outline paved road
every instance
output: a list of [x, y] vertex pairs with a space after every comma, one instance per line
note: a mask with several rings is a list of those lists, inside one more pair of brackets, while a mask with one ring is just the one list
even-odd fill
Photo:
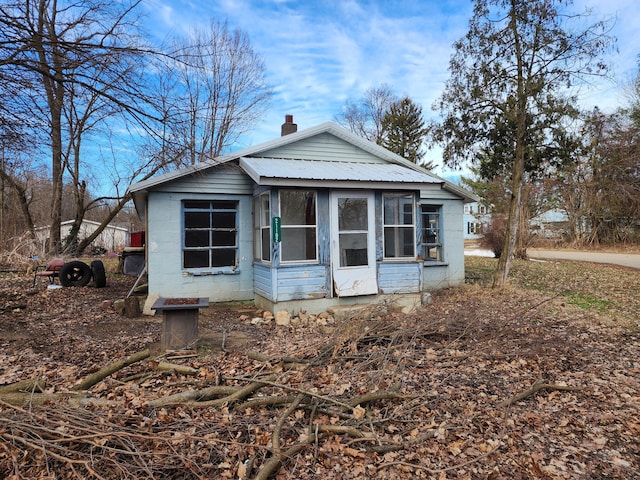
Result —
[[[633, 268], [640, 269], [640, 254], [604, 253], [598, 252], [560, 250], [554, 250], [532, 249], [530, 248], [526, 251], [531, 258], [544, 259], [558, 259], [599, 263], [614, 264]], [[493, 255], [489, 250], [475, 249], [466, 249], [464, 255], [481, 256], [488, 256], [492, 257]]]
[[559, 259], [600, 263], [612, 264], [625, 266], [640, 269], [640, 254], [609, 253], [576, 251], [555, 250], [527, 249], [527, 253], [531, 258], [548, 259]]

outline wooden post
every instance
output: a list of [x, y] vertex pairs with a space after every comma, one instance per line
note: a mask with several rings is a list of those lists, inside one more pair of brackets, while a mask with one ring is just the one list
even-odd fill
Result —
[[198, 323], [199, 309], [183, 309], [181, 310], [163, 310], [163, 321], [161, 333], [161, 342], [165, 350], [178, 350], [193, 347], [198, 338]]
[[178, 350], [194, 347], [198, 337], [198, 326], [199, 308], [205, 307], [209, 305], [209, 298], [201, 298], [169, 299], [160, 298], [156, 300], [151, 308], [158, 311], [162, 311], [163, 315], [163, 321], [161, 333], [161, 341], [162, 347], [166, 350]]

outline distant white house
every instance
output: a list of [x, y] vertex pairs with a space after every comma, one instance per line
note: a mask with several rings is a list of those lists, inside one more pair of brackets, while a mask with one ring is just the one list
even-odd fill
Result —
[[484, 225], [485, 226], [490, 223], [491, 215], [486, 206], [478, 202], [473, 202], [464, 205], [463, 225], [464, 231], [464, 240], [474, 240], [482, 238]]
[[[115, 252], [121, 247], [127, 246], [129, 237], [127, 228], [118, 226], [108, 225], [91, 244], [92, 247], [101, 247], [110, 252]], [[50, 226], [44, 226], [36, 229], [36, 236], [41, 252], [45, 252], [47, 248]], [[89, 220], [83, 220], [78, 237], [82, 239], [86, 238], [92, 234], [101, 223]], [[64, 239], [70, 232], [73, 224], [73, 220], [69, 220], [61, 223], [61, 238]]]

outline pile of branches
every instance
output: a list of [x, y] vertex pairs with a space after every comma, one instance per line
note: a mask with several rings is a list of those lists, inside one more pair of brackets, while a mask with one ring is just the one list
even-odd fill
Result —
[[[418, 319], [373, 318], [348, 321], [317, 343], [307, 342], [292, 357], [260, 352], [224, 352], [213, 362], [191, 366], [158, 357], [148, 350], [125, 357], [78, 380], [68, 388], [48, 388], [42, 377], [0, 388], [0, 476], [4, 478], [137, 478], [214, 478], [269, 479], [287, 462], [316, 462], [323, 442], [333, 451], [359, 460], [370, 454], [384, 460], [390, 452], [409, 451], [433, 438], [444, 438], [453, 426], [422, 421], [433, 396], [411, 384], [419, 377], [425, 356], [435, 349], [457, 351], [451, 361], [460, 362], [474, 353], [455, 350], [456, 344], [471, 337], [477, 340], [496, 331], [485, 331], [488, 324], [475, 320], [426, 324]], [[436, 474], [464, 467], [488, 457], [502, 446], [497, 440], [455, 464], [439, 468], [407, 463], [425, 473]], [[379, 470], [403, 461], [380, 461], [359, 473], [371, 477]], [[543, 389], [570, 389], [538, 381], [531, 390], [519, 394], [518, 400]], [[502, 438], [494, 431], [491, 438]], [[408, 368], [417, 372], [410, 377]], [[507, 399], [504, 408], [513, 402]]]

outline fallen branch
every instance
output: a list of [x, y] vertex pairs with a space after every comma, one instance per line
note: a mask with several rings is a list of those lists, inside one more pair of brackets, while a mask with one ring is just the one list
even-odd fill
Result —
[[[255, 382], [276, 387], [287, 390], [297, 393], [301, 393], [310, 397], [316, 398], [323, 401], [337, 405], [347, 410], [351, 410], [355, 407], [342, 401], [309, 391], [274, 382], [268, 377], [263, 378], [265, 379], [256, 379]], [[240, 380], [247, 380], [242, 378], [232, 377], [233, 379]]]
[[87, 390], [102, 380], [125, 367], [149, 357], [151, 353], [148, 349], [118, 360], [94, 373], [87, 376], [72, 388], [73, 391]]
[[0, 395], [0, 401], [2, 401], [13, 406], [18, 406], [20, 407], [29, 405], [34, 406], [41, 406], [47, 403], [56, 402], [61, 400], [79, 398], [84, 398], [86, 394], [78, 392], [52, 393], [40, 393], [18, 392], [7, 392]]
[[250, 359], [266, 363], [273, 365], [281, 365], [285, 369], [294, 369], [301, 365], [307, 365], [312, 364], [312, 361], [307, 359], [301, 359], [293, 357], [286, 357], [276, 358], [270, 357], [260, 352], [250, 351], [247, 355]]
[[157, 362], [154, 368], [160, 371], [174, 372], [183, 375], [197, 375], [201, 372], [197, 369], [192, 367], [166, 362]]
[[268, 384], [278, 376], [275, 373], [262, 379], [258, 379], [247, 385], [224, 397], [215, 400], [191, 402], [190, 406], [206, 407], [217, 406], [222, 406], [245, 398], [255, 391], [261, 388], [266, 384]]
[[213, 386], [198, 390], [188, 390], [154, 400], [149, 402], [149, 407], [162, 407], [197, 402], [202, 399], [207, 400], [219, 396], [228, 396], [237, 392], [241, 388], [233, 386]]
[[279, 395], [275, 396], [270, 396], [258, 397], [254, 398], [235, 406], [235, 410], [239, 411], [243, 411], [249, 408], [253, 408], [265, 406], [274, 406], [288, 404], [295, 400], [296, 396], [292, 395]]
[[509, 399], [502, 402], [497, 405], [500, 407], [506, 407], [510, 406], [514, 403], [524, 399], [536, 393], [541, 390], [575, 391], [577, 390], [581, 390], [581, 387], [572, 387], [564, 385], [552, 384], [544, 383], [542, 379], [538, 379], [530, 388], [520, 393], [515, 395]]
[[35, 377], [30, 379], [17, 382], [1, 386], [0, 387], [0, 396], [1, 396], [7, 393], [24, 392], [35, 392], [39, 393], [45, 390], [46, 380], [39, 376]]
[[288, 449], [280, 455], [275, 457], [271, 457], [266, 463], [264, 463], [256, 476], [253, 480], [268, 480], [271, 476], [274, 473], [278, 470], [284, 460], [293, 456], [321, 437], [319, 436], [311, 435], [303, 442], [293, 446]]
[[304, 394], [298, 394], [278, 420], [272, 435], [272, 449], [274, 456], [281, 456], [281, 452], [280, 441], [281, 434], [284, 423], [290, 414], [297, 409], [299, 405], [304, 398]]

